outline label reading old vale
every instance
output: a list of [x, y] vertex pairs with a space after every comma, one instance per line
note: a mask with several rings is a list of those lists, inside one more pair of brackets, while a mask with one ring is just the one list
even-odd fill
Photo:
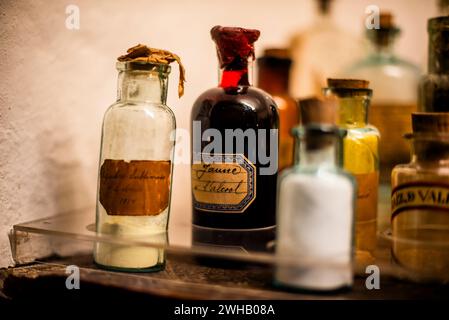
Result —
[[157, 215], [167, 208], [169, 201], [171, 162], [167, 161], [135, 160], [130, 161], [106, 159], [102, 165], [100, 171], [100, 202], [105, 209], [108, 215], [150, 216]]
[[449, 213], [449, 185], [441, 184], [440, 185], [428, 183], [429, 184], [416, 182], [417, 183], [411, 183], [397, 187], [392, 192], [392, 198], [391, 202], [392, 208], [392, 216], [394, 216], [402, 211], [408, 210], [428, 208], [446, 211]]
[[212, 156], [201, 153], [202, 159], [208, 159], [208, 161], [192, 164], [191, 175], [192, 173], [192, 189], [194, 205], [196, 209], [206, 211], [236, 213], [241, 213], [253, 202], [256, 196], [256, 168], [243, 154], [216, 154]]

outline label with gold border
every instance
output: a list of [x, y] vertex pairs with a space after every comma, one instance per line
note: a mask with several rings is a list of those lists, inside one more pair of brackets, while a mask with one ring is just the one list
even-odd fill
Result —
[[411, 182], [395, 187], [392, 191], [391, 203], [392, 213], [392, 219], [399, 213], [406, 210], [427, 209], [443, 211], [449, 212], [449, 184], [442, 183], [420, 182]]
[[256, 167], [242, 154], [215, 154], [213, 155], [201, 153], [201, 162], [192, 164], [191, 170], [192, 178], [192, 190], [194, 207], [198, 210], [214, 212], [233, 213], [243, 213], [256, 197]]

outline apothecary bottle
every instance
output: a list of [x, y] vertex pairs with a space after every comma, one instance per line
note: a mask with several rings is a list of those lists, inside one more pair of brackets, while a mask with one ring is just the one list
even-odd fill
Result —
[[[168, 79], [171, 68], [168, 64], [151, 62], [141, 59], [141, 61], [127, 61], [117, 62], [118, 78], [118, 95], [116, 103], [109, 107], [104, 116], [101, 142], [96, 223], [97, 232], [103, 236], [134, 240], [161, 242], [165, 240], [169, 217], [173, 162], [174, 141], [170, 138], [176, 127], [175, 117], [172, 111], [166, 104]], [[117, 244], [105, 242], [98, 242], [95, 247], [94, 256], [96, 263], [103, 267], [128, 271], [151, 271], [161, 269], [165, 263], [163, 250], [144, 246]]]
[[391, 200], [393, 247], [393, 259], [401, 266], [411, 271], [416, 278], [429, 279], [447, 279], [447, 273], [449, 269], [449, 113], [414, 113], [412, 116], [413, 134], [408, 133], [405, 137], [410, 142], [412, 151], [410, 162], [396, 166], [393, 171], [391, 180], [392, 194]]
[[337, 123], [339, 127], [347, 130], [347, 134], [344, 140], [344, 147], [343, 160], [344, 168], [354, 176], [357, 182], [356, 221], [356, 234], [355, 238], [357, 262], [361, 265], [366, 265], [374, 262], [374, 251], [376, 246], [378, 190], [379, 184], [379, 131], [373, 126], [368, 124], [368, 111], [372, 94], [372, 90], [368, 88], [368, 81], [352, 79], [328, 79], [328, 87], [323, 90], [324, 94], [329, 97], [335, 97], [338, 101], [338, 108]]
[[333, 125], [325, 124], [311, 123], [294, 129], [299, 150], [299, 157], [293, 167], [286, 169], [280, 174], [278, 188], [276, 255], [277, 262], [275, 276], [275, 283], [279, 286], [317, 291], [330, 291], [350, 287], [353, 281], [353, 242], [355, 194], [355, 184], [352, 176], [341, 168], [340, 154], [342, 145], [340, 141], [345, 132]]
[[382, 138], [379, 145], [380, 163], [380, 180], [389, 185], [392, 168], [397, 164], [405, 162], [409, 157], [409, 146], [401, 136], [411, 131], [410, 120], [411, 113], [417, 111], [418, 96], [417, 90], [421, 74], [420, 69], [410, 62], [397, 55], [394, 50], [395, 43], [400, 34], [400, 29], [396, 26], [393, 14], [382, 11], [379, 18], [380, 24], [379, 28], [367, 29], [366, 34], [371, 43], [371, 50], [367, 56], [351, 65], [345, 72], [345, 77], [357, 79], [367, 79], [370, 83], [370, 87], [374, 93], [371, 103], [369, 115], [369, 123], [375, 126], [379, 131]]
[[193, 106], [191, 114], [192, 128], [192, 166], [191, 175], [193, 206], [193, 223], [195, 230], [214, 229], [241, 230], [270, 229], [274, 230], [275, 222], [275, 207], [277, 172], [278, 139], [277, 132], [279, 122], [276, 104], [269, 94], [251, 85], [251, 65], [254, 58], [254, 43], [259, 37], [260, 31], [240, 28], [215, 26], [211, 31], [212, 39], [216, 42], [220, 68], [219, 86], [206, 91], [198, 97]]
[[428, 32], [429, 36], [428, 51], [428, 74], [421, 79], [420, 86], [420, 111], [427, 112], [449, 112], [449, 24], [449, 16], [433, 18], [428, 20]]
[[263, 55], [257, 59], [258, 75], [258, 87], [270, 94], [278, 107], [279, 119], [279, 172], [293, 164], [294, 138], [290, 132], [299, 122], [299, 112], [297, 102], [289, 95], [289, 87], [290, 69], [292, 62], [287, 49], [275, 48], [270, 48], [265, 50]]

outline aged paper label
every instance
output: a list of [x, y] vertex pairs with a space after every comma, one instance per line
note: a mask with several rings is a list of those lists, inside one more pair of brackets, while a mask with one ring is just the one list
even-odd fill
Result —
[[102, 165], [100, 171], [100, 202], [106, 210], [107, 214], [112, 215], [146, 216], [157, 215], [167, 208], [169, 202], [171, 163], [170, 161], [134, 160], [127, 162], [123, 160], [114, 160], [106, 159]]
[[376, 219], [377, 215], [378, 193], [379, 177], [379, 173], [380, 172], [376, 171], [371, 173], [365, 174], [355, 174], [354, 177], [356, 178], [357, 186], [357, 195], [356, 212], [357, 222], [361, 222]]
[[392, 217], [405, 210], [422, 209], [426, 209], [441, 210], [449, 212], [449, 185], [441, 184], [436, 184], [421, 182], [417, 182], [415, 183], [410, 183], [398, 186], [392, 190], [392, 196], [391, 200], [392, 210]]
[[[207, 211], [237, 213], [243, 212], [254, 200], [256, 196], [256, 168], [243, 154], [215, 154], [210, 160], [204, 162], [192, 164], [192, 189], [194, 205], [196, 209]], [[202, 154], [202, 160], [208, 155]]]

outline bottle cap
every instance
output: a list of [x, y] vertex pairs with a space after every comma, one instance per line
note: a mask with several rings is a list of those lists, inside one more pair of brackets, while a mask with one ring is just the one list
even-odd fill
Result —
[[304, 99], [299, 101], [301, 123], [302, 125], [317, 124], [326, 124], [335, 125], [336, 121], [337, 107], [338, 105], [336, 99], [332, 98], [320, 99], [321, 98], [311, 97], [313, 98]]
[[370, 82], [366, 80], [356, 79], [340, 79], [328, 78], [327, 80], [327, 84], [329, 88], [344, 89], [368, 89], [369, 83]]
[[215, 26], [210, 31], [212, 39], [214, 40], [217, 46], [217, 50], [220, 67], [223, 68], [229, 65], [237, 58], [245, 61], [249, 58], [254, 58], [254, 42], [257, 41], [260, 35], [260, 31], [253, 29], [246, 29], [238, 27], [229, 27]]
[[449, 113], [435, 113], [414, 112], [412, 115], [412, 128], [414, 133], [449, 133]]

